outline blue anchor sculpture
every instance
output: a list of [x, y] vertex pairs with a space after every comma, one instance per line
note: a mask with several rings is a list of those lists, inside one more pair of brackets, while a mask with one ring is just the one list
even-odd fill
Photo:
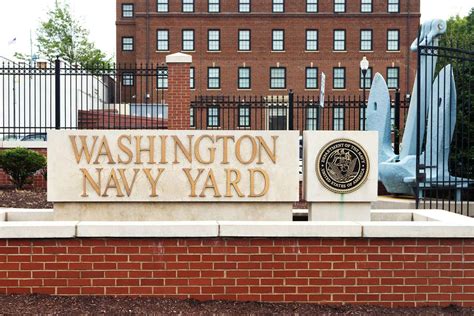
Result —
[[[420, 117], [425, 118], [429, 116], [425, 152], [420, 156], [420, 160], [438, 167], [428, 168], [426, 175], [427, 179], [426, 183], [435, 183], [443, 185], [451, 183], [462, 182], [463, 179], [450, 176], [448, 170], [448, 161], [450, 150], [450, 145], [454, 132], [456, 120], [456, 95], [454, 77], [451, 64], [441, 70], [440, 75], [433, 81], [437, 60], [436, 56], [421, 56], [420, 69], [422, 73], [420, 86], [425, 90], [420, 92]], [[405, 127], [402, 143], [402, 149], [399, 156], [395, 155], [391, 143], [390, 98], [387, 86], [381, 74], [376, 74], [372, 86], [367, 109], [367, 129], [379, 131], [379, 177], [390, 194], [414, 194], [414, 188], [416, 181], [416, 165], [417, 143], [416, 136], [417, 114], [417, 82], [415, 82]], [[411, 47], [412, 51], [418, 51], [418, 43], [435, 47], [439, 45], [439, 36], [446, 32], [446, 23], [442, 20], [435, 20], [424, 23], [421, 28], [420, 39], [415, 40]], [[426, 120], [420, 119], [420, 147], [424, 142]], [[436, 136], [431, 124], [436, 124]]]

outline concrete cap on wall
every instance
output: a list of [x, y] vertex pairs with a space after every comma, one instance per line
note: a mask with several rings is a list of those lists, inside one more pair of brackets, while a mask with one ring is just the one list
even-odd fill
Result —
[[187, 54], [179, 53], [173, 53], [175, 54], [167, 55], [166, 58], [166, 63], [192, 63], [192, 56]]

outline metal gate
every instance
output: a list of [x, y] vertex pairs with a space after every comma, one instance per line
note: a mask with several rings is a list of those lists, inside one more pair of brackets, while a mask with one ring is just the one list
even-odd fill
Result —
[[422, 45], [428, 41], [422, 41], [418, 46], [417, 100], [416, 147], [416, 178], [417, 208], [440, 208], [470, 216], [474, 216], [472, 201], [474, 193], [474, 112], [472, 108], [474, 96], [474, 54], [472, 48], [468, 49]]

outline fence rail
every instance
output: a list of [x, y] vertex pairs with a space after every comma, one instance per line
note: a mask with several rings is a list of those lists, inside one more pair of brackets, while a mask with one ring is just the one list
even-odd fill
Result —
[[[260, 96], [200, 96], [195, 98], [191, 105], [191, 112], [190, 125], [197, 129], [222, 129], [226, 130], [241, 129], [268, 130], [284, 130], [288, 129], [301, 130], [365, 130], [366, 120], [366, 104], [361, 96], [334, 97], [330, 96], [325, 98], [324, 105], [321, 106], [319, 96], [298, 96], [291, 92], [286, 96], [270, 96], [266, 97]], [[391, 101], [392, 111], [392, 124], [394, 137], [398, 139], [403, 130], [404, 121], [409, 107], [410, 99], [406, 97], [401, 98], [398, 90]]]

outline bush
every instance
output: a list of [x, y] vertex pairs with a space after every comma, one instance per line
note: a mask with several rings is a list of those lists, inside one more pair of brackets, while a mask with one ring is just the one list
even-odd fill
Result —
[[46, 168], [46, 159], [43, 155], [31, 150], [23, 148], [16, 148], [14, 149], [7, 150], [0, 152], [0, 168], [4, 170], [11, 178], [12, 181], [17, 189], [21, 189], [25, 184], [29, 183], [30, 178], [39, 170]]

